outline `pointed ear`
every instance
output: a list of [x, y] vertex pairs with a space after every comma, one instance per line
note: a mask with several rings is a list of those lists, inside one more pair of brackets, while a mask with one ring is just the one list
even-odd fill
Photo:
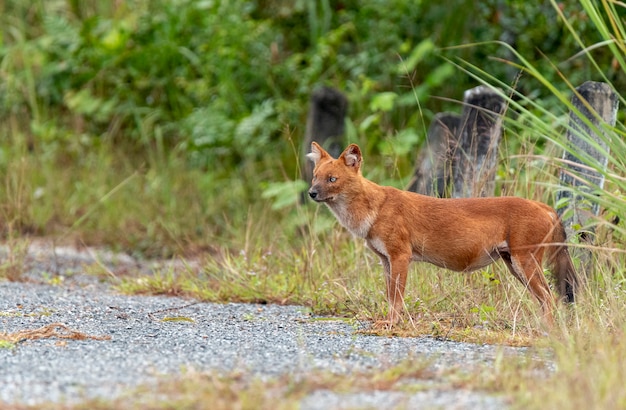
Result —
[[305, 156], [307, 157], [307, 158], [314, 162], [315, 165], [317, 165], [319, 161], [323, 158], [328, 157], [329, 155], [320, 145], [315, 142], [312, 142], [311, 147], [311, 152]]
[[361, 151], [359, 147], [355, 144], [350, 144], [344, 151], [341, 156], [342, 157], [347, 167], [353, 167], [357, 170], [359, 170], [361, 165], [362, 157]]

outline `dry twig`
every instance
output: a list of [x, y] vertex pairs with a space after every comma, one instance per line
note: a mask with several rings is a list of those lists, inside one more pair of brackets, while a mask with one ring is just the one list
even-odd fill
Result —
[[19, 343], [25, 340], [34, 340], [46, 338], [54, 338], [80, 340], [84, 340], [88, 339], [95, 340], [110, 340], [111, 336], [96, 336], [90, 335], [71, 329], [67, 326], [61, 323], [54, 323], [32, 330], [23, 330], [12, 333], [0, 333], [0, 340], [4, 340], [13, 343]]

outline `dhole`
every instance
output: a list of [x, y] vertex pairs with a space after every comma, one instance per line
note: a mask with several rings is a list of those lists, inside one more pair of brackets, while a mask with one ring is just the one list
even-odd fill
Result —
[[325, 203], [343, 226], [356, 236], [365, 239], [368, 247], [380, 258], [384, 269], [389, 307], [388, 320], [376, 322], [375, 327], [391, 326], [398, 322], [404, 306], [403, 298], [410, 261], [423, 261], [455, 271], [470, 272], [484, 267], [499, 259], [503, 259], [509, 270], [540, 302], [546, 322], [552, 324], [555, 301], [542, 269], [542, 259], [545, 257], [556, 279], [558, 291], [566, 301], [573, 302], [578, 279], [565, 244], [565, 231], [555, 211], [545, 204], [516, 197], [441, 199], [379, 185], [363, 177], [361, 173], [362, 155], [359, 147], [353, 143], [347, 147], [338, 159], [334, 159], [314, 141], [307, 157], [315, 163], [309, 196], [317, 202]]

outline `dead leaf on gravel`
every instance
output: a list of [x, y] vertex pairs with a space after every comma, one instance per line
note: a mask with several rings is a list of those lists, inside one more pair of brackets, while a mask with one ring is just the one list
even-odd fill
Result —
[[12, 343], [18, 343], [27, 340], [34, 340], [48, 338], [54, 338], [80, 340], [84, 340], [88, 339], [95, 340], [110, 340], [111, 336], [98, 336], [90, 335], [71, 329], [67, 326], [61, 323], [54, 323], [32, 330], [23, 330], [11, 333], [0, 332], [0, 339]]

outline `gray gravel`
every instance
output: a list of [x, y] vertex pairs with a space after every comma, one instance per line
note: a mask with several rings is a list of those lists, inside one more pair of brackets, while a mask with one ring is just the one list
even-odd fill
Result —
[[[174, 375], [189, 370], [204, 372], [242, 372], [265, 377], [279, 376], [287, 373], [296, 375], [318, 370], [346, 374], [357, 371], [377, 371], [411, 358], [418, 360], [428, 360], [435, 371], [490, 365], [499, 354], [523, 354], [525, 350], [435, 340], [430, 338], [377, 337], [355, 333], [355, 328], [345, 321], [314, 318], [305, 307], [266, 305], [201, 303], [174, 297], [128, 296], [116, 294], [107, 285], [75, 277], [57, 286], [40, 283], [0, 282], [0, 333], [38, 328], [57, 321], [91, 336], [111, 336], [110, 340], [71, 340], [47, 339], [23, 341], [14, 349], [0, 349], [0, 403], [36, 405], [48, 401], [70, 403], [93, 397], [110, 398], [126, 392], [134, 386], [153, 382], [166, 375]], [[472, 408], [501, 409], [507, 406], [506, 398], [450, 388], [435, 382], [430, 390], [425, 388], [431, 381], [422, 381], [418, 393], [399, 391], [371, 391], [343, 394], [319, 389], [301, 402], [302, 409], [383, 408]], [[194, 321], [162, 321], [167, 315], [188, 318]], [[31, 275], [44, 268], [40, 257]]]

